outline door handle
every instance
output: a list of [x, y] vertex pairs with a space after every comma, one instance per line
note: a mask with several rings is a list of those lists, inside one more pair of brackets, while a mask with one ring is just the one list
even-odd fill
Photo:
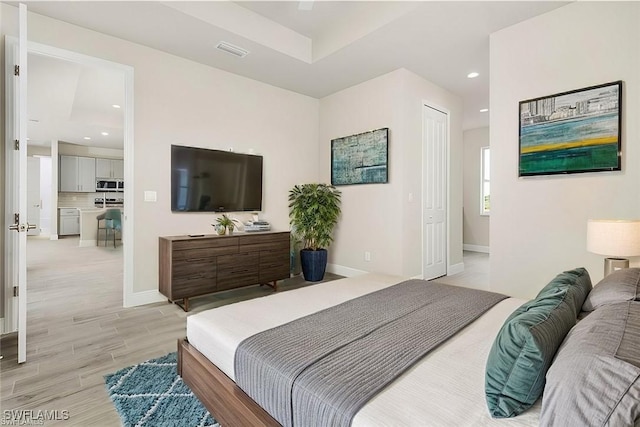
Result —
[[9, 230], [20, 232], [24, 232], [28, 230], [34, 229], [36, 228], [36, 224], [31, 224], [27, 223], [25, 224], [13, 224], [9, 226]]

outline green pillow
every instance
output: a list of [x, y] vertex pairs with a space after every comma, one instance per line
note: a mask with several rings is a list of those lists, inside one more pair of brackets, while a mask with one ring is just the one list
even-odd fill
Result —
[[591, 283], [587, 270], [580, 268], [559, 274], [538, 294], [537, 298], [524, 304], [511, 314], [504, 324], [494, 342], [488, 358], [485, 379], [485, 391], [489, 412], [493, 418], [506, 418], [518, 415], [533, 405], [542, 393], [545, 383], [545, 376], [558, 348], [569, 331], [575, 324], [578, 313], [591, 287]]
[[575, 308], [576, 316], [582, 311], [582, 307], [586, 299], [593, 288], [589, 274], [585, 268], [580, 267], [575, 269], [563, 272], [557, 276], [538, 293], [536, 300], [548, 297], [558, 297], [562, 298], [562, 294], [566, 293], [565, 301], [572, 307]]

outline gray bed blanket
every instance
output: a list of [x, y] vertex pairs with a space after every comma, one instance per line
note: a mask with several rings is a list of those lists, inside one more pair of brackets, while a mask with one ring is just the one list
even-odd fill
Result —
[[349, 426], [352, 419], [361, 407], [383, 388], [433, 349], [506, 297], [495, 293], [445, 285], [421, 280], [410, 280], [393, 286], [368, 294], [249, 337], [240, 344], [235, 355], [235, 373], [236, 383], [283, 426]]

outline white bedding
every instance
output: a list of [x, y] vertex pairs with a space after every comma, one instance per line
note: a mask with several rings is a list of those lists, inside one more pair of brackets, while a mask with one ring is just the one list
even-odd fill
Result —
[[[539, 403], [519, 417], [506, 420], [493, 420], [488, 413], [484, 396], [484, 374], [486, 359], [496, 334], [509, 314], [522, 304], [523, 300], [510, 298], [499, 303], [482, 316], [428, 355], [414, 367], [387, 387], [358, 412], [352, 423], [353, 427], [381, 426], [537, 426], [540, 412]], [[356, 297], [399, 283], [404, 278], [377, 274], [368, 274], [329, 282], [228, 305], [189, 316], [187, 320], [187, 337], [190, 343], [233, 380], [234, 378], [234, 354], [239, 343], [249, 336]]]

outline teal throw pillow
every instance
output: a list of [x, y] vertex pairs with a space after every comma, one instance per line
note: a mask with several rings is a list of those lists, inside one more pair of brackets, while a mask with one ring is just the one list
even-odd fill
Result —
[[493, 418], [507, 418], [519, 415], [534, 404], [544, 389], [546, 373], [561, 343], [571, 328], [575, 325], [577, 316], [591, 287], [591, 283], [587, 270], [580, 268], [559, 274], [538, 295], [535, 299], [524, 304], [511, 314], [504, 324], [494, 342], [488, 358], [485, 379], [485, 391], [489, 412]]

